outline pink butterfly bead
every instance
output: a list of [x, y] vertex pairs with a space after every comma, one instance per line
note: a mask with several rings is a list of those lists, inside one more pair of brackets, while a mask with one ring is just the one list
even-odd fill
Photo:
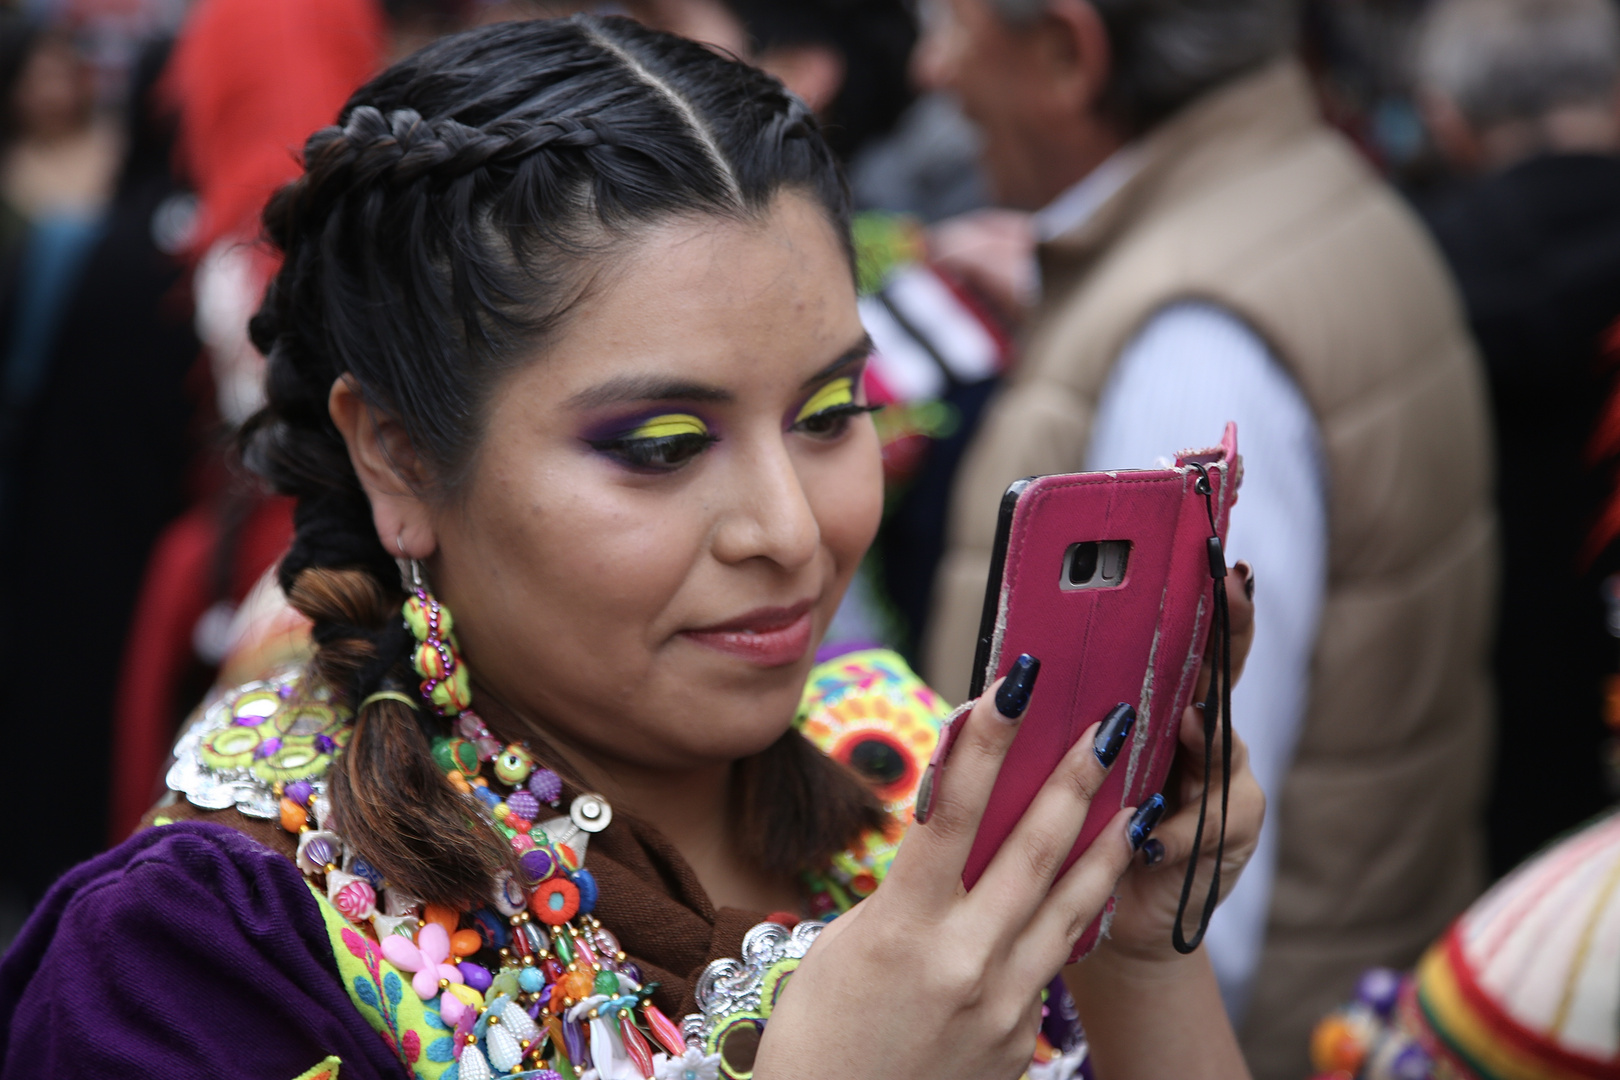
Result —
[[415, 945], [401, 935], [390, 935], [381, 942], [382, 953], [393, 965], [401, 970], [414, 973], [412, 987], [421, 999], [429, 1000], [439, 995], [441, 979], [458, 984], [465, 981], [459, 970], [447, 962], [450, 954], [449, 936], [442, 926], [435, 923], [427, 923], [420, 928]]

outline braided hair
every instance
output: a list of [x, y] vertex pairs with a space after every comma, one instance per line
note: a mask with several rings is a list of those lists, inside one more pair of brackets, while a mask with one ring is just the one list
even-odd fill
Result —
[[[566, 318], [590, 268], [633, 242], [639, 230], [679, 215], [761, 216], [783, 188], [813, 197], [848, 243], [848, 206], [843, 180], [807, 109], [768, 75], [690, 42], [615, 17], [497, 24], [444, 39], [389, 68], [353, 95], [335, 124], [310, 137], [303, 152], [305, 173], [270, 200], [263, 224], [285, 259], [250, 327], [253, 341], [268, 359], [266, 406], [243, 429], [243, 457], [278, 490], [297, 497], [295, 540], [279, 571], [289, 601], [314, 622], [314, 672], [356, 706], [379, 689], [413, 687], [398, 565], [375, 532], [369, 504], [326, 403], [335, 379], [351, 378], [366, 402], [402, 426], [426, 472], [427, 497], [450, 498], [467, 477], [491, 394], [503, 374], [531, 357]], [[445, 732], [443, 719], [385, 697], [358, 709], [349, 746], [331, 774], [332, 807], [346, 835], [396, 886], [429, 901], [466, 905], [486, 902], [499, 872], [517, 869], [510, 847], [477, 820], [431, 759], [431, 739]], [[744, 850], [774, 869], [799, 870], [884, 819], [865, 786], [792, 732], [737, 770]]]

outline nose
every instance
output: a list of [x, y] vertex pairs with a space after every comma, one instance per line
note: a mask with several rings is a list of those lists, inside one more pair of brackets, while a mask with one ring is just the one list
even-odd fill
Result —
[[718, 523], [712, 546], [716, 558], [726, 564], [738, 564], [760, 557], [788, 570], [797, 570], [812, 561], [821, 543], [820, 526], [787, 448], [778, 435], [759, 447], [740, 448], [736, 456], [737, 477], [732, 504]]

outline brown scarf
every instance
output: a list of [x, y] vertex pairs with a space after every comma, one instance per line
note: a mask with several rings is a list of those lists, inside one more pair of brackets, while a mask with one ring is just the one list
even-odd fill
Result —
[[[647, 980], [659, 983], [653, 1002], [678, 1024], [682, 1016], [697, 1010], [692, 991], [705, 966], [714, 959], [740, 956], [742, 936], [767, 914], [714, 907], [692, 869], [675, 848], [652, 825], [616, 811], [608, 828], [589, 839], [585, 863], [599, 885], [599, 899], [593, 915], [620, 939], [621, 948], [638, 964]], [[155, 817], [209, 822], [229, 826], [291, 859], [295, 853], [297, 839], [274, 822], [249, 818], [232, 809], [207, 812], [181, 799], [170, 805], [156, 807], [143, 818], [142, 827], [150, 826]], [[564, 814], [580, 788], [565, 781], [560, 814]]]

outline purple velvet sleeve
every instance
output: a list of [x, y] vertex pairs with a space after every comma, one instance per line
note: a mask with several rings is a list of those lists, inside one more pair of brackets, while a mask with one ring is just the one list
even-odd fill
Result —
[[45, 897], [0, 965], [0, 1079], [140, 1077], [210, 1080], [226, 1076], [257, 1080], [290, 1080], [333, 1054], [342, 1059], [341, 1080], [405, 1080], [410, 1076], [352, 1005], [340, 982], [317, 904], [288, 860], [224, 826], [181, 823], [148, 830], [67, 874]]

